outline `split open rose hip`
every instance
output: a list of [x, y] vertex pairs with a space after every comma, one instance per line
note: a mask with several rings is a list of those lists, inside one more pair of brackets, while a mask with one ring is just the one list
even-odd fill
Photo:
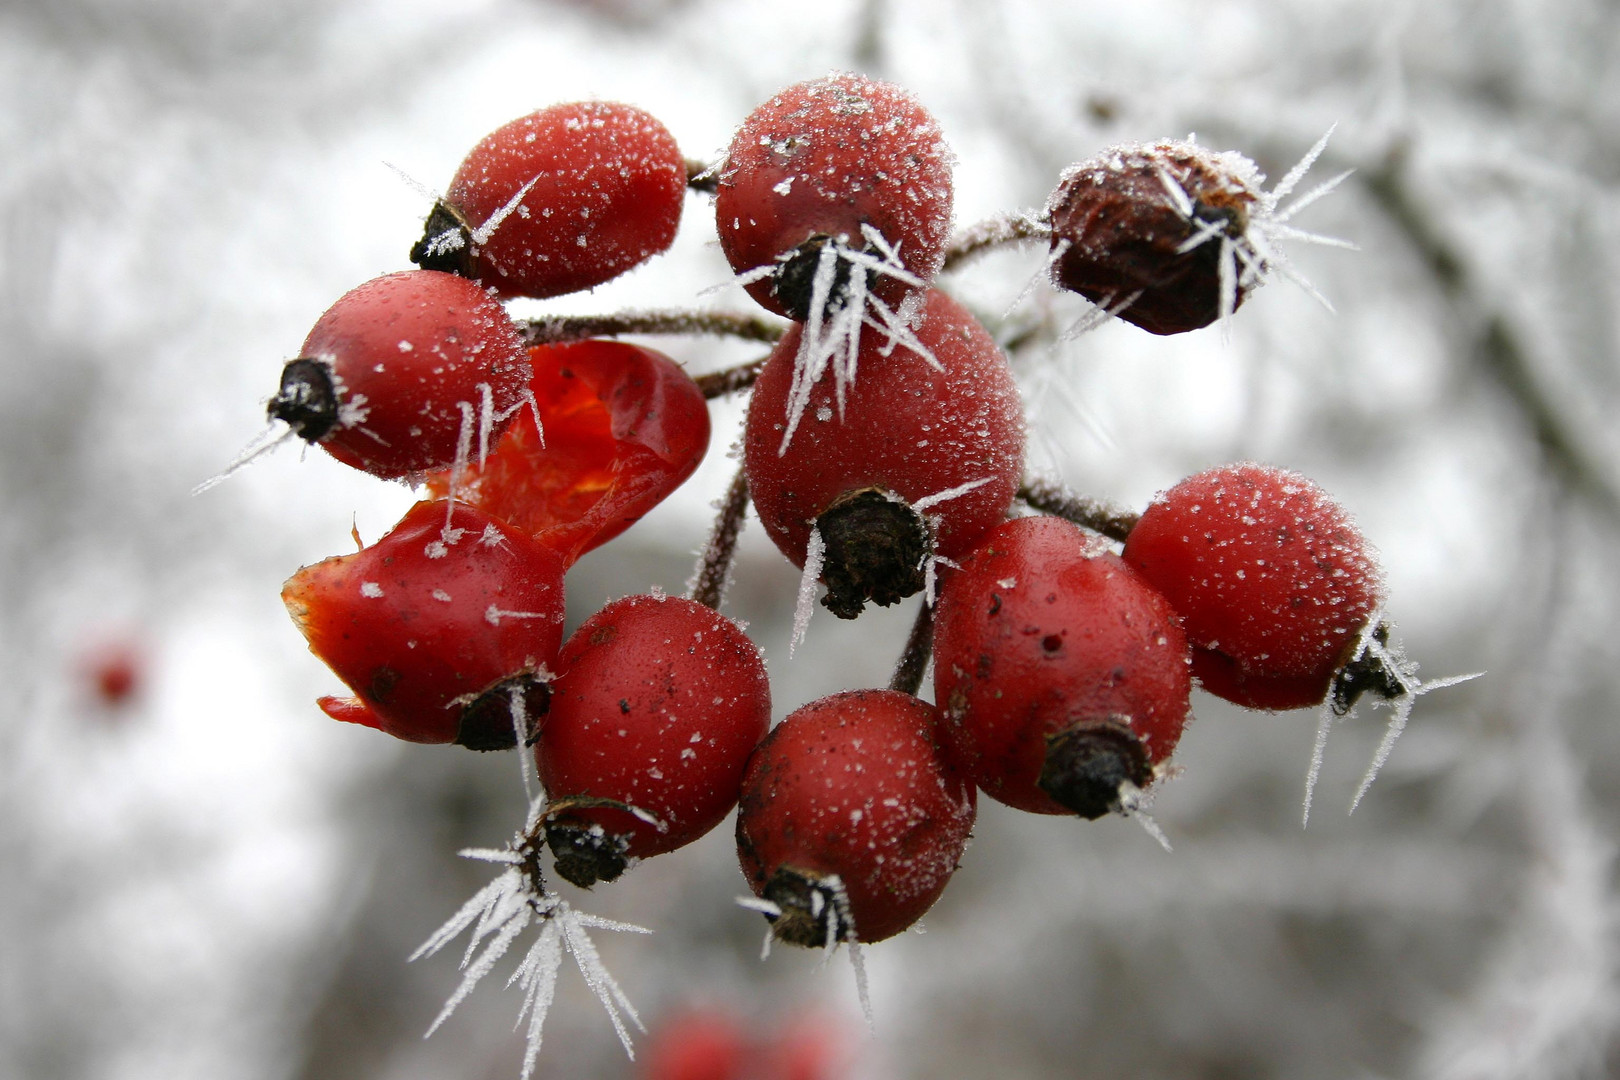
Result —
[[354, 697], [322, 697], [319, 706], [334, 719], [365, 725], [414, 743], [457, 743], [479, 751], [513, 747], [519, 725], [526, 727], [544, 713], [548, 680], [562, 640], [565, 561], [553, 551], [470, 506], [429, 501], [417, 503], [390, 533], [357, 553], [331, 558], [299, 570], [283, 587], [283, 600], [312, 649], [354, 692]]
[[710, 419], [704, 393], [681, 366], [655, 350], [616, 341], [591, 340], [531, 348], [533, 402], [544, 434], [526, 409], [484, 459], [453, 476], [449, 470], [428, 477], [429, 490], [440, 496], [451, 493], [547, 544], [571, 562], [623, 532], [684, 482], [701, 463], [710, 439]]

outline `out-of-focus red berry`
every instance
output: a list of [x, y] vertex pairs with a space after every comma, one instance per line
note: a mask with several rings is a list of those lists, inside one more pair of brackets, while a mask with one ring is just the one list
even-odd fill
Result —
[[129, 637], [117, 637], [97, 641], [80, 656], [77, 667], [86, 685], [99, 704], [109, 709], [120, 709], [132, 705], [144, 689], [148, 662], [145, 650]]
[[[689, 478], [706, 453], [710, 434], [709, 412], [703, 392], [679, 364], [655, 350], [614, 341], [593, 340], [531, 348], [532, 390], [543, 428], [543, 437], [526, 409], [481, 465], [472, 464], [455, 483], [456, 496], [544, 542], [570, 561], [620, 534]], [[429, 489], [437, 495], [448, 494], [452, 483], [448, 471], [429, 477]]]
[[642, 1080], [756, 1080], [748, 1065], [753, 1052], [750, 1041], [741, 1024], [731, 1014], [714, 1009], [679, 1014], [665, 1022], [655, 1031], [642, 1060], [639, 1074]]

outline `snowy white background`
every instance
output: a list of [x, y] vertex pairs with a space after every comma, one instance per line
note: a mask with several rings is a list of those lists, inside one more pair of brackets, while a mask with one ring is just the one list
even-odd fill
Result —
[[[1312, 718], [1240, 714], [1203, 696], [1156, 814], [1177, 848], [1168, 856], [1129, 822], [1034, 819], [986, 802], [962, 871], [918, 934], [869, 950], [878, 1029], [862, 1036], [848, 967], [782, 951], [758, 964], [759, 919], [730, 904], [743, 889], [726, 827], [581, 902], [657, 932], [600, 944], [650, 1025], [697, 1001], [723, 1004], [767, 1029], [806, 1009], [846, 1019], [862, 1077], [1580, 1077], [1619, 1069], [1612, 846], [1620, 820], [1620, 571], [1620, 320], [1620, 9], [1602, 0], [1052, 0], [833, 0], [804, 6], [732, 0], [468, 0], [10, 0], [0, 14], [0, 1077], [47, 1079], [515, 1076], [514, 996], [485, 985], [431, 1042], [418, 1037], [456, 981], [449, 955], [405, 967], [404, 956], [489, 874], [454, 851], [503, 841], [523, 810], [512, 759], [409, 746], [325, 720], [312, 701], [337, 683], [304, 648], [277, 596], [292, 569], [385, 532], [413, 496], [288, 449], [199, 498], [187, 494], [261, 427], [263, 402], [316, 316], [346, 288], [404, 264], [427, 205], [383, 163], [440, 186], [478, 136], [527, 110], [564, 99], [621, 98], [659, 114], [690, 157], [713, 158], [746, 112], [783, 84], [851, 67], [906, 84], [935, 112], [959, 156], [957, 221], [1041, 204], [1061, 167], [1116, 141], [1186, 135], [1249, 154], [1276, 177], [1333, 123], [1339, 127], [1317, 175], [1359, 172], [1299, 223], [1356, 241], [1362, 251], [1295, 250], [1336, 316], [1284, 283], [1257, 293], [1231, 327], [1164, 341], [1119, 324], [1017, 361], [1038, 405], [1032, 464], [1083, 491], [1134, 505], [1199, 467], [1251, 456], [1310, 473], [1349, 505], [1385, 557], [1395, 620], [1427, 676], [1486, 668], [1488, 678], [1422, 700], [1407, 738], [1355, 817], [1341, 813], [1382, 724], [1366, 714], [1337, 731], [1309, 832], [1297, 824]], [[748, 535], [731, 606], [768, 650], [779, 713], [835, 689], [886, 682], [910, 609], [814, 623], [797, 659], [784, 656], [794, 573], [755, 532]], [[611, 595], [682, 584], [732, 466], [723, 453], [740, 412], [721, 407], [712, 459], [679, 497], [574, 573], [575, 621]], [[536, 311], [698, 303], [745, 309], [742, 294], [693, 295], [725, 277], [703, 198], [691, 197], [675, 253], [620, 282]], [[633, 1076], [581, 980], [565, 971], [539, 1076]], [[149, 656], [148, 684], [127, 709], [98, 705], [80, 673], [87, 651], [133, 638]], [[1031, 251], [991, 256], [947, 284], [995, 317], [1041, 264]], [[748, 348], [682, 340], [661, 345], [699, 371], [750, 357]], [[1012, 318], [1074, 319], [1080, 307], [1038, 290]]]

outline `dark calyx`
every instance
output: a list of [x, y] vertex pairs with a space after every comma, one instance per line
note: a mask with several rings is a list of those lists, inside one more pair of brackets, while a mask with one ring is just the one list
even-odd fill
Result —
[[287, 363], [283, 370], [278, 391], [268, 404], [267, 411], [269, 418], [287, 423], [297, 435], [313, 443], [325, 437], [336, 425], [339, 413], [338, 395], [330, 367], [326, 362], [312, 358], [297, 358]]
[[524, 746], [532, 746], [539, 735], [540, 722], [548, 710], [550, 693], [548, 681], [533, 671], [525, 671], [494, 683], [464, 707], [461, 714], [455, 743], [475, 751], [511, 750], [516, 744], [516, 724], [514, 720], [514, 701], [525, 728]]
[[476, 280], [478, 276], [477, 260], [470, 229], [460, 215], [441, 200], [436, 203], [426, 220], [423, 235], [411, 248], [409, 255], [411, 261], [422, 269], [445, 272]]
[[1122, 788], [1127, 784], [1144, 789], [1153, 777], [1144, 747], [1122, 717], [1080, 725], [1047, 737], [1047, 750], [1038, 785], [1054, 800], [1084, 818], [1092, 820], [1122, 809]]
[[[1338, 671], [1334, 677], [1331, 689], [1332, 712], [1338, 716], [1347, 715], [1363, 693], [1372, 692], [1388, 702], [1400, 697], [1406, 692], [1402, 684], [1390, 670], [1382, 658], [1367, 651], [1357, 656]], [[1372, 632], [1372, 640], [1386, 647], [1389, 639], [1389, 626], [1382, 623]]]
[[[800, 244], [779, 266], [770, 279], [772, 293], [781, 304], [788, 317], [798, 322], [808, 322], [811, 314], [815, 281], [823, 248], [834, 240], [825, 234], [817, 234]], [[855, 272], [865, 273], [864, 268], [858, 268], [850, 260], [840, 257], [834, 259], [834, 276], [824, 307], [824, 318], [842, 310], [848, 298], [851, 275]]]
[[629, 865], [623, 853], [627, 845], [625, 838], [609, 834], [601, 825], [578, 819], [552, 818], [544, 821], [545, 838], [552, 851], [554, 869], [558, 875], [576, 886], [587, 889], [598, 882], [610, 882], [618, 878]]
[[779, 907], [780, 915], [766, 917], [772, 924], [774, 937], [790, 944], [811, 948], [825, 947], [830, 928], [836, 941], [853, 940], [854, 927], [841, 912], [842, 902], [837, 890], [825, 883], [821, 876], [784, 866], [775, 872], [765, 886], [763, 898]]
[[846, 619], [857, 618], [868, 600], [887, 607], [920, 591], [925, 586], [925, 562], [933, 552], [927, 523], [909, 504], [880, 488], [865, 488], [840, 496], [821, 514], [816, 523], [825, 545], [822, 579], [828, 590], [821, 603], [836, 616]]

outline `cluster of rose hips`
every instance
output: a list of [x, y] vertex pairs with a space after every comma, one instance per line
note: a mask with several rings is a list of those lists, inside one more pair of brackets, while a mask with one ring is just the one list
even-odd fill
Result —
[[[1005, 355], [973, 314], [932, 282], [946, 265], [997, 243], [1045, 240], [1054, 283], [1155, 334], [1189, 331], [1228, 316], [1281, 261], [1267, 241], [1285, 230], [1275, 202], [1301, 169], [1269, 193], [1247, 159], [1174, 142], [1116, 148], [1065, 173], [1043, 215], [1007, 218], [951, 239], [951, 155], [932, 116], [897, 86], [840, 73], [789, 88], [754, 110], [713, 168], [687, 163], [664, 127], [640, 110], [612, 102], [552, 106], [503, 126], [472, 149], [410, 253], [421, 269], [379, 278], [343, 296], [316, 324], [270, 405], [271, 417], [353, 467], [423, 486], [429, 496], [376, 544], [298, 571], [283, 596], [310, 645], [354, 693], [320, 700], [327, 714], [413, 741], [531, 752], [547, 799], [511, 850], [537, 898], [545, 847], [557, 875], [586, 888], [702, 836], [736, 807], [741, 869], [779, 940], [806, 946], [879, 941], [910, 927], [940, 895], [964, 851], [980, 791], [1021, 810], [1088, 817], [1135, 810], [1178, 744], [1193, 684], [1246, 707], [1348, 709], [1362, 691], [1396, 699], [1418, 685], [1387, 646], [1377, 567], [1346, 514], [1304, 477], [1251, 463], [1215, 469], [1176, 484], [1137, 518], [1024, 479], [1024, 406]], [[839, 618], [923, 592], [925, 602], [891, 687], [839, 692], [802, 707], [770, 730], [770, 686], [757, 647], [718, 608], [738, 527], [750, 499], [767, 533]], [[692, 474], [710, 441], [706, 398], [751, 389], [742, 463], [689, 599], [646, 594], [613, 601], [563, 640], [565, 574], [580, 555], [619, 534]], [[502, 300], [551, 297], [603, 284], [671, 246], [689, 188], [713, 193], [718, 242], [749, 296], [790, 326], [738, 315], [512, 321]], [[662, 353], [595, 335], [633, 332], [732, 333], [775, 343], [766, 359], [697, 381]], [[933, 651], [933, 703], [916, 696]]]

